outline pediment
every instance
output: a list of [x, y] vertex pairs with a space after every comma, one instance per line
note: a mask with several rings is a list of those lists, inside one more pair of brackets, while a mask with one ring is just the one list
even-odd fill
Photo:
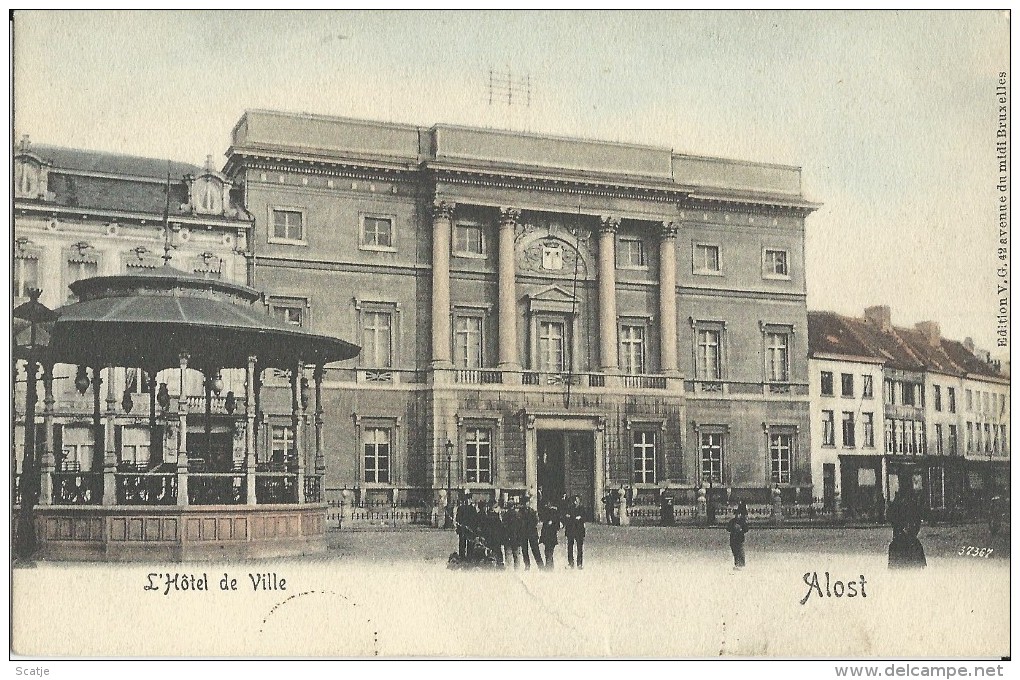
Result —
[[574, 296], [559, 286], [555, 285], [550, 285], [528, 296], [531, 301], [558, 303], [556, 302], [569, 303], [574, 302]]

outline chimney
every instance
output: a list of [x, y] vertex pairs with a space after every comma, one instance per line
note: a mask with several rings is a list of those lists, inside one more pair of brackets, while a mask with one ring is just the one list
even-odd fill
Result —
[[966, 337], [963, 342], [964, 347], [970, 352], [974, 354], [975, 348], [974, 340], [970, 337]]
[[864, 312], [866, 320], [876, 325], [881, 329], [886, 331], [891, 330], [892, 326], [891, 321], [891, 308], [887, 305], [879, 305], [866, 308]]
[[916, 329], [923, 335], [932, 347], [939, 347], [941, 343], [940, 328], [939, 324], [934, 321], [923, 321], [915, 324]]

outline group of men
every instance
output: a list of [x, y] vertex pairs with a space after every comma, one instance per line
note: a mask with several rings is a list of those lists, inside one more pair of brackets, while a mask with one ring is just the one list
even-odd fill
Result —
[[[514, 570], [518, 568], [522, 557], [525, 570], [530, 569], [532, 557], [539, 568], [549, 570], [554, 568], [555, 549], [559, 542], [559, 531], [563, 527], [568, 547], [568, 567], [583, 569], [583, 548], [585, 533], [585, 515], [579, 495], [569, 500], [565, 494], [558, 505], [542, 502], [538, 512], [531, 506], [531, 496], [524, 496], [521, 503], [509, 499], [505, 508], [497, 501], [480, 500], [476, 502], [466, 495], [455, 510], [454, 521], [458, 537], [458, 552], [451, 556], [451, 564], [490, 565], [504, 569], [512, 560]], [[540, 543], [544, 549], [542, 555], [539, 551]]]

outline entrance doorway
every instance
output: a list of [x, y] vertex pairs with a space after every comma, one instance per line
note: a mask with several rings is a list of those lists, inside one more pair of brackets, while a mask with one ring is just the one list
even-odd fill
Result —
[[233, 433], [225, 426], [216, 422], [207, 435], [203, 426], [189, 426], [187, 438], [190, 459], [197, 462], [197, 467], [201, 467], [210, 472], [226, 472], [231, 470], [233, 465]]
[[590, 431], [539, 430], [536, 434], [538, 459], [538, 485], [543, 500], [558, 506], [564, 494], [570, 499], [575, 495], [579, 496], [587, 518], [591, 521], [595, 507], [595, 456], [594, 433]]

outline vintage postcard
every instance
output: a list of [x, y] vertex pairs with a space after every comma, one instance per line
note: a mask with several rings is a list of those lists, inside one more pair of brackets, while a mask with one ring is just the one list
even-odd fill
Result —
[[831, 660], [816, 674], [905, 676], [1002, 675], [1010, 657], [1010, 12], [379, 11], [13, 12], [11, 181], [11, 653], [20, 675], [45, 675], [58, 658], [614, 658]]

